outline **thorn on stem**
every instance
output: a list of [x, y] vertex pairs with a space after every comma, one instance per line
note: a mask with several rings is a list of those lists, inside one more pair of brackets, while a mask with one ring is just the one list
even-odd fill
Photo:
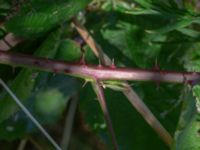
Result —
[[112, 62], [110, 66], [110, 68], [114, 68], [112, 69], [116, 68], [114, 60], [114, 59], [113, 57]]
[[[160, 74], [161, 76], [162, 74], [162, 73], [160, 69], [160, 66], [158, 64], [157, 56], [155, 62], [153, 69], [155, 71], [159, 72]], [[159, 90], [160, 86], [160, 81], [157, 80], [155, 81], [156, 85], [156, 89]]]
[[158, 61], [156, 56], [155, 64], [153, 68], [153, 70], [161, 72], [160, 71], [160, 66], [158, 65]]
[[188, 80], [184, 73], [183, 74], [183, 82], [184, 84], [188, 84], [192, 86], [196, 85], [195, 84], [195, 81], [191, 80]]
[[83, 52], [79, 62], [81, 65], [86, 65], [85, 58], [85, 54]]
[[83, 85], [82, 84], [82, 88], [86, 86], [89, 81], [89, 80], [86, 79]]
[[99, 62], [98, 67], [101, 68], [102, 66], [100, 59], [98, 60]]
[[100, 86], [104, 89], [106, 89], [106, 85], [102, 82], [100, 82]]

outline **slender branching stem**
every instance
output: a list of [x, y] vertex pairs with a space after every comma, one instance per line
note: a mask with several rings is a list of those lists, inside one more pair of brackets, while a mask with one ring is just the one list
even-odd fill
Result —
[[68, 110], [66, 117], [65, 122], [63, 133], [61, 144], [61, 148], [64, 150], [65, 150], [69, 149], [69, 145], [70, 141], [73, 128], [74, 120], [77, 107], [78, 103], [78, 98], [77, 96], [73, 96], [70, 102]]
[[17, 149], [18, 150], [24, 150], [26, 146], [28, 140], [26, 139], [28, 138], [25, 138], [21, 140]]
[[[150, 110], [137, 94], [128, 83], [129, 82], [123, 81], [122, 81], [126, 88], [124, 88], [121, 90], [128, 100], [132, 105], [142, 116], [147, 123], [152, 127], [165, 143], [169, 146], [171, 146], [172, 140], [172, 138], [168, 132], [162, 125], [159, 121]], [[104, 66], [107, 66], [112, 65], [112, 60], [105, 54], [101, 48], [92, 37], [87, 29], [75, 18], [73, 21], [76, 29], [77, 29], [78, 32], [82, 37], [91, 49], [93, 52], [99, 59]]]
[[104, 95], [103, 89], [100, 83], [96, 80], [94, 80], [94, 82], [92, 84], [94, 90], [97, 95], [99, 102], [100, 105], [102, 109], [104, 116], [105, 119], [108, 126], [108, 128], [112, 138], [112, 140], [115, 150], [119, 150], [117, 142], [115, 133], [113, 127], [111, 119], [109, 113], [106, 101]]
[[[18, 66], [31, 68], [32, 67], [37, 69], [51, 72], [56, 73], [62, 73], [67, 74], [85, 79], [89, 79], [93, 80], [94, 78], [100, 80], [122, 80], [145, 81], [167, 82], [178, 83], [185, 83], [187, 82], [191, 84], [195, 84], [199, 82], [200, 78], [200, 73], [188, 72], [163, 71], [153, 70], [145, 70], [129, 68], [121, 68], [105, 67], [97, 65], [73, 64], [62, 61], [58, 61], [44, 58], [31, 56], [27, 55], [17, 54], [9, 52], [0, 51], [0, 64], [5, 64], [13, 66]], [[165, 142], [170, 147], [172, 139], [169, 134], [162, 126], [148, 109], [147, 106], [144, 110], [144, 106], [137, 98], [136, 101], [130, 101], [143, 116], [145, 116], [145, 119], [153, 128]], [[130, 94], [130, 88], [126, 91], [124, 91], [125, 95], [130, 98], [136, 95]]]

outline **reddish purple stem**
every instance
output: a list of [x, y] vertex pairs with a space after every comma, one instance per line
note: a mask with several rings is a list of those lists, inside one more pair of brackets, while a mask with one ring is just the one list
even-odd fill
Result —
[[16, 66], [26, 67], [30, 67], [51, 72], [70, 74], [70, 75], [77, 76], [83, 78], [94, 78], [100, 80], [123, 80], [144, 81], [169, 82], [178, 83], [182, 83], [187, 82], [193, 84], [197, 83], [200, 79], [200, 73], [192, 72], [184, 72], [168, 71], [148, 70], [137, 69], [129, 68], [121, 68], [105, 67], [96, 65], [86, 65], [69, 63], [64, 61], [58, 61], [44, 58], [21, 54], [16, 54], [9, 52], [0, 51], [0, 64], [4, 64]]

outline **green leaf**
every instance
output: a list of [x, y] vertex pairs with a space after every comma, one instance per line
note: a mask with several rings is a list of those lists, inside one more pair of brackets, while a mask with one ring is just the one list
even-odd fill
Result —
[[192, 94], [190, 87], [186, 87], [186, 88], [182, 93], [181, 99], [183, 100], [182, 112], [181, 113], [177, 129], [175, 135], [175, 140], [174, 147], [171, 149], [176, 150], [199, 150], [200, 148], [199, 136], [200, 126], [200, 104], [199, 106], [200, 101], [199, 100], [200, 86], [195, 86], [193, 89], [193, 94], [196, 98], [195, 100]]
[[186, 28], [180, 28], [176, 30], [184, 34], [185, 35], [189, 36], [193, 38], [196, 38], [200, 36], [200, 32], [196, 31], [192, 29]]
[[200, 52], [197, 50], [200, 48], [200, 44], [198, 43], [194, 44], [193, 44], [186, 52], [183, 58], [184, 67], [187, 71], [194, 72], [200, 72]]
[[0, 20], [5, 18], [9, 13], [11, 6], [9, 3], [10, 2], [0, 1]]
[[198, 114], [200, 114], [200, 85], [195, 85], [193, 88], [193, 95], [196, 99], [196, 109]]
[[177, 19], [175, 22], [170, 23], [159, 29], [155, 30], [157, 33], [161, 34], [169, 32], [175, 30], [177, 30], [187, 27], [193, 23], [194, 23], [195, 20], [193, 18], [189, 17], [185, 17]]
[[32, 11], [28, 12], [18, 15], [15, 16], [8, 21], [6, 22], [5, 26], [8, 31], [13, 33], [19, 36], [30, 38], [41, 36], [57, 26], [61, 25], [63, 22], [70, 19], [86, 6], [89, 1], [90, 0], [86, 0], [80, 1], [82, 2], [70, 0], [69, 2], [59, 2], [58, 4], [54, 3], [46, 3], [46, 6], [42, 9], [41, 9], [34, 11], [34, 8], [32, 8]]
[[23, 138], [26, 134], [28, 130], [27, 128], [26, 121], [24, 120], [18, 120], [17, 122], [13, 120], [12, 121], [10, 120], [5, 122], [4, 122], [0, 124], [0, 130], [1, 134], [0, 135], [0, 139], [7, 140], [14, 140], [18, 138]]
[[151, 8], [152, 6], [152, 0], [135, 0], [135, 2], [136, 2], [142, 6], [143, 7], [147, 8]]
[[[35, 81], [37, 78], [39, 74], [38, 73], [40, 72], [29, 69], [22, 69], [10, 85], [11, 88], [14, 92], [19, 98], [21, 100], [24, 102], [25, 102], [30, 95], [35, 85]], [[61, 30], [57, 30], [49, 35], [49, 36], [44, 42], [41, 46], [35, 53], [36, 56], [41, 56], [49, 58], [53, 58], [55, 55], [57, 51], [57, 46], [58, 48], [59, 41], [61, 34]], [[8, 118], [19, 109], [9, 95], [5, 95], [5, 97], [1, 99], [0, 104], [0, 122]]]
[[[119, 55], [118, 62], [120, 59], [127, 58], [132, 59], [133, 63], [137, 66], [142, 68], [146, 68], [151, 67], [155, 64], [155, 60], [157, 55], [160, 51], [161, 45], [152, 44], [151, 42], [151, 38], [153, 38], [153, 34], [149, 34], [143, 30], [139, 27], [131, 25], [131, 24], [120, 23], [118, 24], [117, 25], [118, 29], [112, 29], [108, 28], [103, 30], [102, 33], [105, 39], [109, 41], [109, 43], [113, 45], [117, 48], [122, 52], [123, 56]], [[165, 37], [159, 36], [160, 40], [165, 40]], [[159, 37], [156, 35], [154, 35], [154, 36]]]

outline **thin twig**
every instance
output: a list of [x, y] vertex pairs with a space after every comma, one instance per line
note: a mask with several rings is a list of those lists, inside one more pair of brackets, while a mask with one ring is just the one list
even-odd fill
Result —
[[27, 138], [24, 139], [23, 138], [20, 142], [19, 146], [17, 150], [24, 150], [27, 143]]
[[61, 149], [58, 145], [48, 133], [35, 118], [29, 111], [21, 102], [11, 90], [2, 79], [0, 79], [0, 83], [3, 87], [9, 94], [16, 103], [22, 110], [31, 120], [44, 135], [51, 143], [57, 150], [61, 150]]
[[74, 117], [75, 115], [78, 102], [78, 98], [75, 96], [71, 99], [68, 112], [66, 116], [64, 128], [63, 135], [61, 143], [61, 147], [63, 150], [67, 150], [69, 146], [70, 139], [72, 130], [73, 129]]
[[[139, 97], [137, 94], [131, 87], [127, 82], [124, 82], [126, 86], [125, 85], [126, 89], [122, 91], [129, 101], [143, 117], [147, 122], [157, 133], [163, 140], [168, 146], [170, 146], [172, 142], [172, 138], [165, 128], [160, 123], [150, 110], [145, 104]], [[110, 58], [105, 54], [92, 37], [85, 27], [76, 19], [74, 19], [73, 22], [75, 26], [75, 27], [79, 33], [85, 41], [90, 47], [96, 56], [99, 58], [103, 65], [111, 65], [112, 62]]]
[[119, 150], [116, 137], [113, 127], [111, 119], [109, 113], [108, 109], [104, 95], [103, 89], [100, 84], [96, 79], [93, 83], [92, 81], [93, 88], [97, 96], [101, 107], [105, 118], [106, 122], [108, 126], [108, 128], [112, 138], [112, 140], [115, 150]]

